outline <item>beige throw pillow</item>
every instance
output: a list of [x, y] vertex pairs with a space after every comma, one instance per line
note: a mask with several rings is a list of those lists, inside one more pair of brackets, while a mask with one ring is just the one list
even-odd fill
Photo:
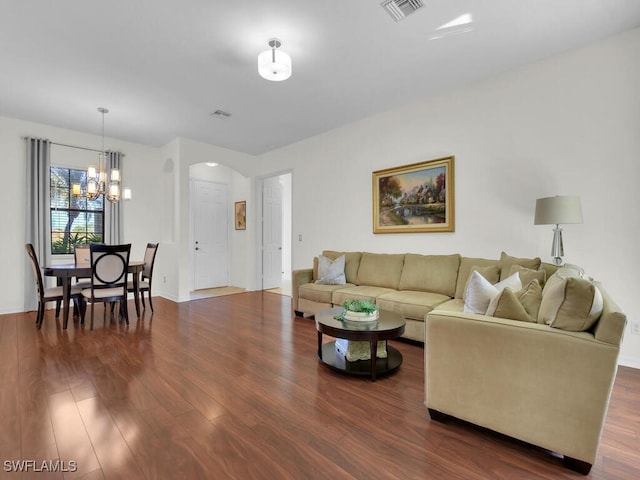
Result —
[[544, 286], [546, 279], [546, 271], [541, 269], [536, 270], [524, 267], [520, 265], [515, 264], [510, 267], [509, 275], [518, 272], [523, 286], [527, 286], [530, 282], [534, 280], [538, 280], [540, 286]]
[[601, 315], [603, 307], [603, 299], [600, 291], [592, 281], [576, 277], [571, 277], [552, 283], [544, 292], [538, 318], [539, 323], [546, 323], [555, 328], [571, 331], [587, 331], [592, 327]]
[[510, 275], [511, 267], [514, 265], [519, 265], [529, 269], [538, 270], [541, 263], [541, 259], [537, 257], [535, 258], [519, 258], [510, 256], [503, 251], [500, 258], [498, 264], [501, 270], [501, 275], [500, 280], [504, 280], [506, 278]]
[[511, 288], [506, 288], [491, 301], [487, 309], [486, 315], [503, 318], [535, 323], [537, 320], [538, 311], [542, 296], [542, 288], [537, 280], [533, 280], [524, 288], [515, 293]]

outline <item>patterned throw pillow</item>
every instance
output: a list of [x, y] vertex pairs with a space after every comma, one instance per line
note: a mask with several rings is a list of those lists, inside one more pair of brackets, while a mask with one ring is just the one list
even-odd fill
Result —
[[329, 259], [323, 255], [319, 255], [318, 260], [318, 275], [319, 279], [314, 283], [328, 285], [342, 285], [346, 284], [346, 279], [344, 271], [345, 269], [345, 255], [341, 255], [334, 260]]

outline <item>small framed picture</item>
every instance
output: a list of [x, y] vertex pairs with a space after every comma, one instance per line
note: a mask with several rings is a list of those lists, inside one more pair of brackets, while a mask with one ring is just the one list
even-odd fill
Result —
[[450, 232], [454, 232], [454, 156], [408, 165], [373, 172], [373, 233], [381, 233]]
[[246, 201], [239, 201], [234, 203], [235, 211], [235, 216], [234, 214], [235, 222], [235, 230], [246, 230]]

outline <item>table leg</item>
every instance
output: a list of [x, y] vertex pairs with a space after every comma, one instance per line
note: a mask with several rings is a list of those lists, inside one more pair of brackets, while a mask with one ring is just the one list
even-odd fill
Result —
[[370, 358], [371, 366], [371, 380], [374, 381], [376, 380], [376, 374], [377, 352], [377, 346], [378, 342], [377, 337], [373, 337], [370, 341], [370, 345], [371, 359]]
[[135, 271], [133, 274], [134, 297], [135, 302], [136, 314], [139, 319], [140, 315], [140, 307], [139, 298], [140, 294], [139, 289], [139, 276], [140, 276], [139, 272]]
[[318, 357], [321, 361], [322, 359], [322, 339], [323, 335], [322, 332], [318, 331], [317, 336], [318, 334]]
[[69, 309], [70, 294], [71, 284], [71, 278], [66, 275], [62, 277], [63, 301], [63, 329], [66, 330], [68, 325]]

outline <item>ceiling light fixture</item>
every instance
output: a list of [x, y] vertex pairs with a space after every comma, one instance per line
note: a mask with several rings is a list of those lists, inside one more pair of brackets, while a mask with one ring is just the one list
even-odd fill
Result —
[[271, 39], [268, 43], [271, 50], [264, 51], [258, 55], [258, 72], [262, 78], [272, 81], [282, 81], [287, 79], [291, 76], [292, 70], [292, 66], [291, 57], [286, 53], [279, 49], [281, 45], [281, 41], [277, 39]]
[[[102, 147], [98, 157], [98, 167], [90, 165], [87, 170], [86, 177], [86, 196], [88, 200], [95, 201], [102, 195], [112, 203], [120, 201], [120, 171], [115, 168], [110, 169], [110, 175], [107, 181], [107, 154], [104, 147], [104, 115], [110, 111], [102, 106], [97, 109], [102, 115]], [[72, 185], [72, 193], [77, 196], [82, 195], [82, 189], [80, 184], [76, 183]]]

